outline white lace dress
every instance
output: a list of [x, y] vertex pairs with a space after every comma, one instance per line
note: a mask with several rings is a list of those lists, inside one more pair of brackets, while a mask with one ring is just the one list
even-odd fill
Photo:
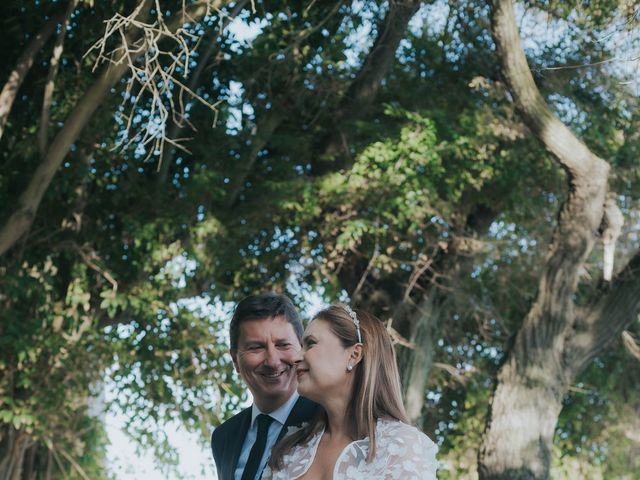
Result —
[[[424, 434], [414, 427], [395, 420], [386, 420], [378, 419], [376, 427], [376, 438], [377, 442], [376, 455], [370, 464], [366, 462], [369, 444], [368, 438], [351, 442], [340, 454], [334, 466], [333, 480], [370, 480], [374, 479], [421, 480], [436, 480], [437, 462], [436, 458], [437, 446]], [[273, 471], [268, 467], [263, 471], [262, 480], [291, 480], [299, 478], [307, 471], [313, 462], [324, 428], [304, 444], [295, 446], [283, 459], [284, 470]]]

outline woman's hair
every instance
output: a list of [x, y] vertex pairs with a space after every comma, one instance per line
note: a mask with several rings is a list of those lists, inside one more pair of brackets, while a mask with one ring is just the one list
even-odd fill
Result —
[[[355, 377], [346, 415], [351, 422], [351, 430], [357, 439], [369, 438], [368, 463], [374, 458], [376, 450], [375, 427], [378, 418], [390, 418], [408, 423], [407, 417], [402, 400], [400, 380], [393, 345], [389, 334], [383, 323], [374, 316], [356, 308], [355, 312], [360, 326], [362, 342], [362, 358], [351, 373]], [[358, 343], [358, 335], [356, 325], [344, 305], [335, 304], [319, 312], [312, 320], [322, 320], [328, 323], [332, 331], [339, 339], [345, 349]], [[269, 464], [273, 469], [281, 469], [283, 465], [283, 456], [295, 445], [305, 443], [326, 424], [326, 415], [322, 410], [307, 426], [282, 440], [273, 449]]]

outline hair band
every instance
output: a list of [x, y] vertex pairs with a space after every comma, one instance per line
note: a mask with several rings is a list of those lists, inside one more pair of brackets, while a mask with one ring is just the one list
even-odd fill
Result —
[[343, 305], [345, 310], [348, 314], [352, 320], [356, 327], [358, 339], [358, 343], [362, 343], [362, 340], [360, 326], [360, 322], [355, 311], [349, 306], [347, 305]]

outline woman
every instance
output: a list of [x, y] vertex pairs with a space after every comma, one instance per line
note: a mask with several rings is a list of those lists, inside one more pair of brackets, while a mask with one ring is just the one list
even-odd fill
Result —
[[316, 418], [296, 432], [291, 432], [274, 448], [268, 467], [264, 470], [263, 480], [372, 479], [430, 480], [436, 478], [436, 445], [424, 434], [408, 424], [401, 397], [399, 376], [391, 339], [384, 325], [376, 318], [360, 310], [356, 312], [346, 305], [333, 305], [317, 314], [306, 328], [303, 340], [303, 349], [297, 363], [298, 393], [320, 404], [323, 408]]

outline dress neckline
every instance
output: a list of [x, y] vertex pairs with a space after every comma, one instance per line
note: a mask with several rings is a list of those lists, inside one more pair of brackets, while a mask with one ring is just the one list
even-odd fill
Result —
[[[311, 452], [310, 460], [307, 464], [302, 472], [292, 480], [298, 479], [307, 473], [312, 464], [315, 459], [322, 436], [326, 430], [326, 425], [324, 425], [315, 435], [310, 441], [313, 442]], [[358, 446], [358, 442], [366, 442], [370, 441], [368, 436], [361, 439], [357, 439], [352, 441], [344, 447], [338, 456], [335, 462], [332, 475], [333, 479], [337, 478], [337, 469], [343, 456], [346, 454], [351, 446]], [[376, 419], [376, 430], [378, 429], [378, 425], [381, 419]]]

